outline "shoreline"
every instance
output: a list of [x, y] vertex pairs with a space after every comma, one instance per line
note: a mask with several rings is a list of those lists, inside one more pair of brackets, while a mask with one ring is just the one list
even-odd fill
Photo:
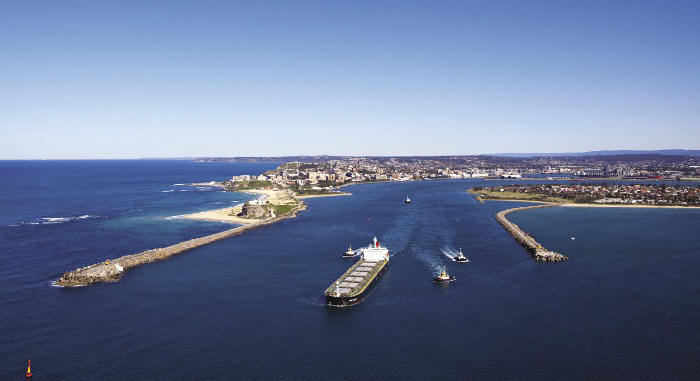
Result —
[[570, 203], [566, 203], [559, 206], [568, 207], [581, 207], [604, 208], [643, 208], [666, 209], [700, 209], [700, 206], [691, 206], [669, 205], [651, 205], [621, 204], [592, 204], [588, 203], [584, 204]]
[[582, 203], [559, 203], [543, 201], [533, 200], [511, 199], [496, 199], [484, 198], [480, 198], [485, 201], [496, 201], [519, 202], [524, 202], [544, 204], [552, 204], [553, 206], [570, 207], [577, 207], [608, 208], [644, 208], [667, 209], [700, 209], [700, 206], [691, 206], [669, 205], [655, 205], [633, 204], [604, 204]]
[[345, 192], [335, 192], [337, 193], [321, 194], [297, 195], [294, 196], [298, 199], [307, 199], [311, 198], [328, 197], [347, 196], [351, 196], [352, 194], [353, 193]]
[[[207, 210], [203, 211], [175, 216], [172, 218], [182, 218], [186, 219], [208, 221], [228, 223], [243, 225], [248, 225], [264, 221], [267, 219], [247, 219], [236, 216], [242, 212], [243, 203], [230, 207]], [[263, 195], [262, 200], [270, 199], [274, 200], [280, 192], [287, 192], [285, 191], [264, 190], [258, 189], [238, 191], [236, 192]], [[323, 197], [350, 196], [353, 193], [344, 192], [339, 193], [310, 195], [298, 195], [294, 194], [294, 198], [298, 199], [305, 199]]]
[[239, 204], [232, 207], [223, 208], [210, 210], [175, 216], [173, 218], [179, 218], [195, 220], [209, 221], [230, 223], [244, 225], [250, 225], [263, 220], [247, 219], [239, 217], [236, 215], [241, 212], [243, 204]]

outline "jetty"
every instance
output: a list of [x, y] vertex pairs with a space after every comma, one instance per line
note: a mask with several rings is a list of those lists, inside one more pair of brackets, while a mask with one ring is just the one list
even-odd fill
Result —
[[540, 205], [520, 207], [513, 208], [498, 212], [495, 217], [498, 222], [513, 236], [516, 241], [523, 245], [535, 260], [539, 262], [558, 262], [567, 260], [569, 258], [562, 254], [552, 251], [546, 249], [531, 236], [521, 230], [518, 226], [507, 219], [506, 215], [513, 212], [531, 209], [543, 208], [556, 206], [557, 204], [550, 203], [540, 204]]
[[113, 282], [118, 281], [126, 270], [141, 265], [164, 260], [170, 257], [204, 245], [238, 235], [248, 231], [286, 219], [295, 217], [298, 212], [305, 209], [305, 204], [301, 202], [288, 213], [278, 217], [265, 219], [261, 221], [205, 236], [184, 241], [167, 247], [152, 249], [83, 267], [65, 273], [53, 283], [58, 286], [73, 287], [83, 286], [99, 282]]

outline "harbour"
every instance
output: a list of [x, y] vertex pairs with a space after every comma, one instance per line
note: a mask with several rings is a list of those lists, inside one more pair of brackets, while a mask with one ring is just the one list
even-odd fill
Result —
[[[698, 316], [687, 296], [699, 288], [698, 274], [697, 209], [603, 208], [542, 208], [507, 214], [507, 218], [547, 248], [566, 254], [573, 262], [564, 266], [538, 265], [493, 218], [497, 212], [518, 205], [505, 202], [476, 203], [463, 189], [480, 185], [475, 179], [352, 185], [346, 188], [354, 196], [307, 199], [308, 208], [291, 219], [198, 247], [164, 261], [127, 269], [120, 282], [82, 287], [48, 287], [49, 283], [67, 270], [121, 255], [134, 253], [230, 229], [230, 225], [186, 219], [166, 220], [162, 218], [220, 206], [214, 202], [242, 198], [236, 194], [209, 190], [161, 193], [163, 180], [133, 175], [128, 162], [117, 165], [97, 161], [89, 183], [77, 183], [62, 201], [66, 211], [41, 214], [43, 205], [23, 201], [21, 192], [7, 204], [43, 217], [90, 214], [104, 217], [47, 224], [0, 227], [5, 235], [1, 271], [8, 291], [3, 304], [0, 379], [20, 379], [30, 358], [34, 379], [184, 379], [196, 375], [277, 379], [346, 378], [350, 372], [360, 378], [398, 378], [545, 379], [550, 375], [566, 378], [576, 374], [621, 379], [643, 371], [663, 379], [671, 370], [681, 379], [692, 379], [699, 369], [688, 351], [700, 339], [693, 329]], [[324, 291], [361, 258], [341, 258], [350, 243], [354, 251], [367, 247], [374, 235], [390, 250], [390, 261], [361, 304], [340, 308], [328, 307]], [[140, 200], [137, 192], [119, 203], [102, 201], [124, 177], [143, 182], [153, 199]], [[137, 162], [158, 172], [173, 166], [183, 174], [167, 179], [168, 184], [193, 182], [192, 163]], [[461, 249], [471, 261], [467, 265], [453, 262], [439, 251], [445, 247]], [[435, 266], [444, 266], [457, 280], [441, 286], [432, 282]], [[27, 183], [56, 180], [52, 184], [61, 185], [55, 170], [17, 179]], [[558, 321], [567, 323], [556, 328], [568, 339], [552, 341], [547, 335]], [[133, 199], [133, 215], [120, 217], [118, 206]], [[145, 219], [149, 205], [172, 209]], [[97, 181], [106, 191], [92, 198], [88, 185]], [[231, 163], [220, 177], [239, 167], [242, 174], [252, 169]], [[219, 165], [199, 162], [197, 172]], [[325, 354], [301, 368], [314, 352]], [[68, 163], [78, 173], [86, 172], [80, 163]], [[184, 357], [192, 359], [180, 367], [171, 366]], [[407, 370], [396, 371], [396, 363], [406, 363]], [[407, 193], [413, 200], [409, 208], [403, 202]], [[465, 360], [480, 366], [465, 368]], [[200, 180], [217, 177], [215, 171]], [[531, 356], [546, 352], [546, 359]], [[659, 345], [660, 334], [668, 341]], [[610, 336], [595, 336], [602, 330]], [[617, 238], [627, 237], [623, 246]]]

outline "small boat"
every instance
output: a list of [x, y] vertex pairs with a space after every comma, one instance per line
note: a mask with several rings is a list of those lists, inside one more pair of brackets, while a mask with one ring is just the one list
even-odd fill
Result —
[[448, 275], [446, 271], [442, 269], [442, 272], [438, 275], [433, 278], [434, 283], [448, 283], [455, 280], [455, 277]]
[[356, 254], [354, 250], [352, 249], [351, 244], [349, 247], [343, 255], [343, 257], [354, 257]]
[[411, 202], [410, 198], [407, 196], [405, 200], [405, 202], [406, 204], [410, 204]]
[[461, 248], [460, 248], [458, 253], [454, 258], [455, 261], [464, 263], [469, 262], [469, 259], [465, 257], [463, 253], [462, 252]]

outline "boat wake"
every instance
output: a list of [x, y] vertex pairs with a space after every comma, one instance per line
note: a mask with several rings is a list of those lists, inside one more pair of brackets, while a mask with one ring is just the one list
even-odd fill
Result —
[[424, 253], [418, 255], [418, 258], [424, 261], [434, 272], [438, 273], [444, 269], [445, 265], [441, 259], [437, 258], [433, 255], [432, 255]]
[[455, 257], [457, 256], [457, 252], [454, 248], [450, 248], [446, 247], [447, 248], [442, 248], [441, 251], [446, 257], [453, 261], [455, 261]]

